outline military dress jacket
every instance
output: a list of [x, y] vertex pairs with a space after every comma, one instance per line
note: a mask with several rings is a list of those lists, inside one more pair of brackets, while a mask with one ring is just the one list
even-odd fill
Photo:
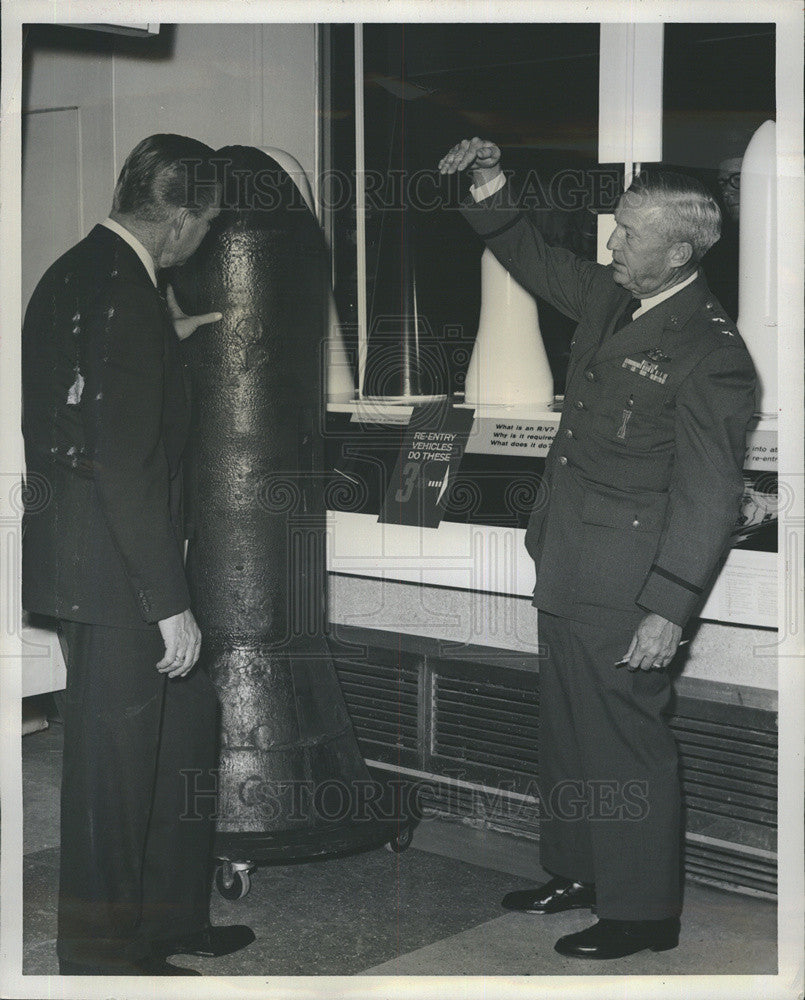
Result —
[[100, 225], [52, 265], [36, 287], [25, 315], [22, 343], [23, 432], [27, 467], [22, 546], [22, 600], [27, 611], [93, 624], [146, 628], [190, 607], [184, 572], [181, 518], [181, 459], [189, 424], [189, 403], [177, 338], [164, 303], [136, 252], [114, 232]]
[[509, 203], [506, 187], [483, 201], [463, 204], [461, 212], [518, 282], [575, 320], [562, 418], [546, 459], [546, 487], [529, 520], [525, 543], [536, 565], [535, 607], [579, 621], [598, 622], [609, 612], [653, 612], [682, 626], [701, 605], [737, 521], [742, 493], [746, 429], [755, 409], [755, 370], [736, 327], [710, 292], [700, 271], [693, 282], [616, 331], [616, 325], [632, 295], [613, 280], [611, 267], [583, 260], [565, 249], [548, 247], [529, 218]]

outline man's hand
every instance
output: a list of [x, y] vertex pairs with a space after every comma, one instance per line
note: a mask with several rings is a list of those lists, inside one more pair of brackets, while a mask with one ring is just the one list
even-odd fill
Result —
[[473, 182], [477, 187], [492, 180], [501, 173], [499, 163], [501, 155], [500, 150], [495, 144], [489, 141], [476, 137], [463, 140], [454, 146], [442, 159], [437, 166], [441, 174], [450, 174], [470, 168], [472, 169]]
[[201, 645], [201, 633], [191, 611], [188, 609], [183, 612], [158, 622], [165, 645], [165, 656], [155, 665], [158, 671], [172, 677], [185, 676], [197, 662]]
[[190, 336], [199, 326], [220, 320], [223, 315], [219, 312], [215, 312], [193, 316], [188, 316], [183, 312], [176, 299], [172, 286], [168, 285], [166, 291], [166, 300], [175, 331], [179, 339], [183, 340]]
[[639, 623], [624, 659], [628, 665], [628, 669], [632, 671], [639, 669], [646, 670], [661, 669], [667, 666], [673, 658], [680, 643], [682, 628], [657, 614], [650, 613]]

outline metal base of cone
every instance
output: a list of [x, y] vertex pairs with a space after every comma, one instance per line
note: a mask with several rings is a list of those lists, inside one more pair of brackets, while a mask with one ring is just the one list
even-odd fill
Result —
[[417, 785], [389, 774], [374, 772], [373, 778], [376, 795], [370, 800], [372, 804], [357, 816], [351, 814], [344, 818], [320, 821], [317, 825], [271, 831], [233, 831], [219, 830], [215, 833], [213, 854], [218, 860], [257, 863], [289, 863], [345, 854], [396, 843], [401, 840], [409, 841], [413, 831], [422, 818]]
[[378, 811], [372, 815], [326, 823], [319, 826], [271, 832], [216, 832], [213, 854], [218, 861], [214, 881], [218, 891], [226, 900], [239, 900], [249, 893], [251, 885], [251, 873], [260, 865], [301, 863], [348, 855], [385, 846], [392, 852], [399, 853], [408, 849], [412, 842], [415, 828], [422, 817], [418, 785], [383, 771], [375, 776], [375, 788], [380, 793], [375, 802]]
[[359, 823], [350, 822], [334, 823], [319, 829], [304, 829], [270, 833], [262, 832], [217, 834], [214, 841], [214, 854], [217, 859], [235, 861], [248, 861], [256, 863], [289, 863], [350, 853], [373, 847], [380, 847], [394, 837], [399, 825], [397, 821], [374, 821]]

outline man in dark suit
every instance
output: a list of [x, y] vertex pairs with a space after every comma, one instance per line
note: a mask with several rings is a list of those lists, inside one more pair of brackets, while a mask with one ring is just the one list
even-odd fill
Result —
[[188, 259], [218, 212], [219, 191], [207, 145], [178, 135], [155, 135], [142, 141], [127, 158], [116, 186], [111, 216], [53, 264], [38, 284], [26, 312], [22, 341], [23, 425], [30, 504], [23, 517], [23, 607], [58, 619], [67, 668], [61, 812], [61, 857], [57, 950], [62, 974], [197, 974], [166, 962], [170, 954], [221, 955], [235, 950], [255, 939], [249, 928], [210, 928], [208, 919], [211, 818], [185, 799], [185, 772], [210, 774], [216, 763], [217, 695], [206, 674], [194, 668], [202, 639], [192, 613], [184, 574], [181, 511], [181, 458], [188, 427], [189, 409], [177, 339], [221, 314], [184, 318], [173, 300], [169, 309], [157, 289], [156, 271]]
[[550, 502], [532, 513], [525, 540], [538, 572], [533, 604], [539, 609], [541, 864], [553, 877], [546, 885], [509, 894], [505, 907], [538, 914], [595, 906], [599, 922], [556, 943], [559, 953], [575, 957], [610, 958], [676, 946], [680, 927], [680, 800], [676, 746], [664, 716], [671, 692], [666, 668], [676, 653], [683, 627], [700, 604], [738, 518], [746, 428], [754, 410], [755, 369], [736, 328], [707, 287], [698, 262], [719, 236], [720, 214], [715, 201], [696, 180], [672, 173], [638, 176], [619, 201], [608, 246], [614, 258], [606, 267], [547, 246], [532, 223], [510, 200], [496, 145], [477, 138], [459, 143], [439, 163], [443, 174], [471, 168], [474, 187], [461, 212], [507, 269], [527, 290], [546, 299], [576, 322], [561, 422], [545, 463]]

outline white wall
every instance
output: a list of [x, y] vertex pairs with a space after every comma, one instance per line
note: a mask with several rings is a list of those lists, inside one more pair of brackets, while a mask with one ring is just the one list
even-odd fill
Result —
[[[164, 29], [173, 33], [172, 53], [155, 59], [153, 40], [142, 39], [142, 55], [131, 54], [135, 46], [127, 41], [125, 54], [95, 53], [47, 49], [33, 50], [24, 111], [77, 107], [78, 192], [70, 178], [74, 171], [60, 170], [60, 158], [76, 155], [57, 142], [52, 148], [56, 182], [44, 189], [35, 177], [28, 185], [24, 161], [23, 248], [23, 306], [45, 267], [108, 213], [113, 186], [126, 155], [141, 139], [156, 132], [175, 132], [195, 137], [216, 148], [233, 143], [280, 147], [298, 159], [311, 179], [314, 175], [316, 139], [316, 69], [315, 26], [311, 24], [183, 24]], [[53, 225], [63, 200], [69, 200], [73, 216], [62, 225]], [[27, 153], [42, 157], [41, 144]]]

